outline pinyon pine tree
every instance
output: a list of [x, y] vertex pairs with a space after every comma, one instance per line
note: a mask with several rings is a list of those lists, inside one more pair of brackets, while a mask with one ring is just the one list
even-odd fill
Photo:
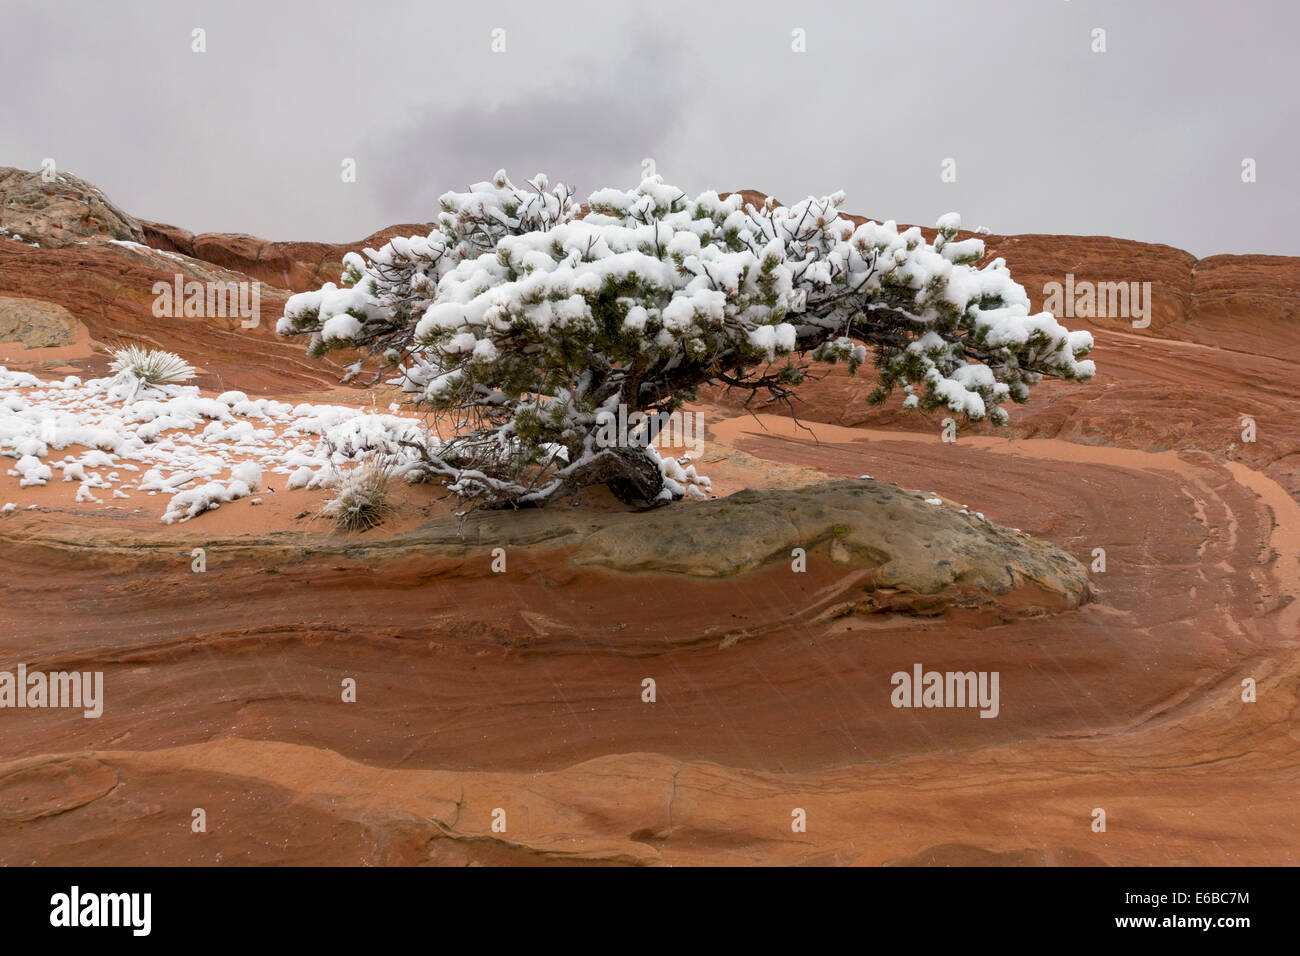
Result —
[[738, 194], [689, 196], [654, 175], [632, 191], [605, 188], [592, 194], [584, 209], [566, 186], [551, 188], [543, 175], [518, 188], [502, 172], [464, 193], [447, 192], [435, 231], [345, 256], [341, 283], [291, 297], [276, 330], [283, 335], [309, 334], [314, 357], [336, 349], [362, 349], [433, 414], [442, 438], [413, 446], [423, 471], [475, 506], [540, 505], [591, 484], [606, 484], [626, 502], [680, 498], [698, 481], [692, 469], [658, 455], [644, 427], [622, 442], [603, 439], [620, 407], [649, 416], [670, 414], [712, 382], [787, 403], [813, 363], [844, 362], [855, 373], [872, 349], [880, 384], [869, 400], [879, 402], [900, 387], [905, 408], [947, 409], [963, 419], [1006, 423], [1005, 401], [1022, 402], [1044, 375], [1078, 381], [1093, 376], [1090, 333], [1066, 330], [1050, 312], [1031, 314], [1029, 299], [1000, 258], [975, 269], [984, 252], [982, 239], [957, 240], [959, 216], [943, 216], [933, 245], [915, 227], [899, 231], [893, 222], [856, 224], [840, 215], [843, 192], [782, 207], [770, 200], [757, 209]]

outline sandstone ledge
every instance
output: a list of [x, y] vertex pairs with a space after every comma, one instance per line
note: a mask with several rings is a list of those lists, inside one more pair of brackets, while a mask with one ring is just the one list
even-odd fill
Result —
[[811, 582], [837, 578], [844, 587], [844, 610], [941, 613], [951, 607], [990, 607], [1016, 615], [1071, 609], [1088, 600], [1090, 591], [1084, 566], [1057, 547], [880, 481], [831, 481], [798, 489], [741, 491], [728, 497], [635, 513], [600, 513], [567, 508], [445, 516], [385, 538], [382, 527], [362, 537], [324, 530], [272, 532], [223, 538], [204, 533], [203, 519], [155, 531], [130, 521], [92, 523], [46, 512], [0, 530], [0, 549], [19, 548], [72, 555], [87, 563], [174, 561], [197, 546], [223, 554], [223, 562], [271, 568], [340, 560], [365, 564], [417, 561], [460, 576], [491, 575], [488, 553], [492, 548], [563, 559], [557, 563], [580, 572], [586, 569], [633, 575], [660, 575], [720, 581], [791, 567], [795, 548], [805, 549]]

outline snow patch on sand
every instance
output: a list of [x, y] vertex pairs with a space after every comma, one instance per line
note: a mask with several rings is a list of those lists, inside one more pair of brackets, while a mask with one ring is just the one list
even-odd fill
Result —
[[[436, 448], [438, 442], [419, 419], [336, 405], [291, 404], [230, 390], [212, 399], [193, 386], [173, 386], [166, 397], [124, 402], [113, 400], [111, 377], [83, 382], [75, 376], [50, 382], [0, 366], [0, 454], [16, 460], [7, 474], [20, 478], [20, 488], [50, 483], [57, 468], [64, 482], [78, 483], [74, 501], [104, 503], [95, 491], [111, 491], [110, 500], [129, 498], [130, 490], [172, 496], [162, 521], [186, 521], [220, 505], [270, 488], [269, 475], [283, 475], [283, 488], [320, 487], [336, 467], [381, 453], [393, 461], [396, 474], [409, 474], [418, 459], [401, 441], [419, 441]], [[76, 445], [88, 449], [77, 454], [56, 454]]]

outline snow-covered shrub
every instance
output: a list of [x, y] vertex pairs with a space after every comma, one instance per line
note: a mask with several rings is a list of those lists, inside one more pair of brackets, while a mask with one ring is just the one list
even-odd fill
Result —
[[332, 519], [342, 529], [348, 531], [365, 531], [380, 524], [391, 511], [389, 497], [393, 474], [393, 462], [385, 457], [375, 456], [340, 474], [329, 484], [335, 494], [321, 509], [322, 514]]
[[854, 373], [873, 350], [881, 384], [870, 400], [882, 402], [895, 387], [904, 387], [906, 407], [945, 408], [966, 419], [1005, 422], [1004, 401], [1023, 402], [1043, 375], [1080, 381], [1094, 374], [1089, 332], [1069, 332], [1049, 312], [1031, 313], [1029, 298], [999, 258], [976, 269], [986, 250], [980, 238], [957, 239], [961, 220], [953, 213], [941, 218], [933, 245], [914, 227], [900, 231], [893, 222], [858, 224], [839, 215], [844, 193], [756, 209], [740, 196], [706, 192], [692, 198], [654, 175], [634, 190], [603, 189], [591, 194], [585, 209], [541, 176], [518, 188], [502, 172], [464, 193], [445, 193], [436, 230], [345, 256], [342, 283], [291, 297], [277, 328], [281, 335], [310, 334], [309, 353], [362, 347], [455, 434], [422, 450], [425, 468], [462, 496], [485, 505], [540, 505], [590, 483], [605, 483], [627, 500], [663, 500], [682, 496], [644, 440], [634, 435], [625, 447], [606, 447], [594, 439], [600, 422], [620, 406], [650, 415], [674, 411], [706, 383], [722, 384], [788, 404], [811, 362], [845, 362]]
[[161, 350], [150, 350], [133, 344], [113, 352], [114, 359], [109, 368], [116, 373], [108, 394], [109, 400], [123, 400], [128, 403], [139, 397], [159, 397], [166, 394], [165, 387], [195, 378], [195, 370], [176, 354]]

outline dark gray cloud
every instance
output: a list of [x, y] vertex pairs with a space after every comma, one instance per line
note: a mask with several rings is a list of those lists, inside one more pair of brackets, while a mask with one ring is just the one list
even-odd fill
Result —
[[576, 188], [580, 197], [609, 184], [633, 186], [640, 180], [644, 161], [658, 156], [668, 134], [678, 125], [690, 94], [683, 48], [661, 35], [645, 33], [626, 38], [616, 60], [608, 57], [582, 65], [554, 87], [529, 88], [499, 104], [431, 105], [424, 116], [373, 151], [379, 180], [378, 193], [383, 208], [424, 210], [431, 219], [441, 193], [489, 178], [500, 167], [518, 184], [542, 171], [555, 184], [562, 181]]
[[[950, 209], [995, 231], [1103, 234], [1167, 243], [1203, 255], [1230, 251], [1300, 255], [1296, 154], [1300, 132], [1300, 91], [1291, 48], [1300, 31], [1300, 5], [1290, 0], [1183, 0], [912, 0], [902, 3], [657, 0], [654, 4], [596, 6], [585, 1], [458, 3], [142, 0], [50, 4], [37, 0], [6, 0], [0, 164], [34, 168], [48, 155], [135, 214], [203, 231], [245, 231], [274, 238], [357, 239], [389, 223], [432, 219], [437, 195], [507, 168], [517, 182], [540, 170], [588, 191], [600, 185], [633, 185], [646, 155], [669, 180], [691, 191], [752, 186], [787, 199], [844, 188], [853, 212], [926, 224]], [[1242, 184], [1239, 165], [1248, 156], [1258, 163], [1258, 183]], [[191, 29], [206, 29], [208, 52], [191, 53]], [[1106, 29], [1107, 53], [1091, 52], [1093, 29]], [[506, 30], [507, 52], [491, 52], [491, 30]], [[343, 159], [356, 159], [358, 182], [341, 181]], [[943, 159], [956, 160], [957, 182], [940, 181]], [[806, 31], [807, 53], [790, 50], [794, 29]]]

